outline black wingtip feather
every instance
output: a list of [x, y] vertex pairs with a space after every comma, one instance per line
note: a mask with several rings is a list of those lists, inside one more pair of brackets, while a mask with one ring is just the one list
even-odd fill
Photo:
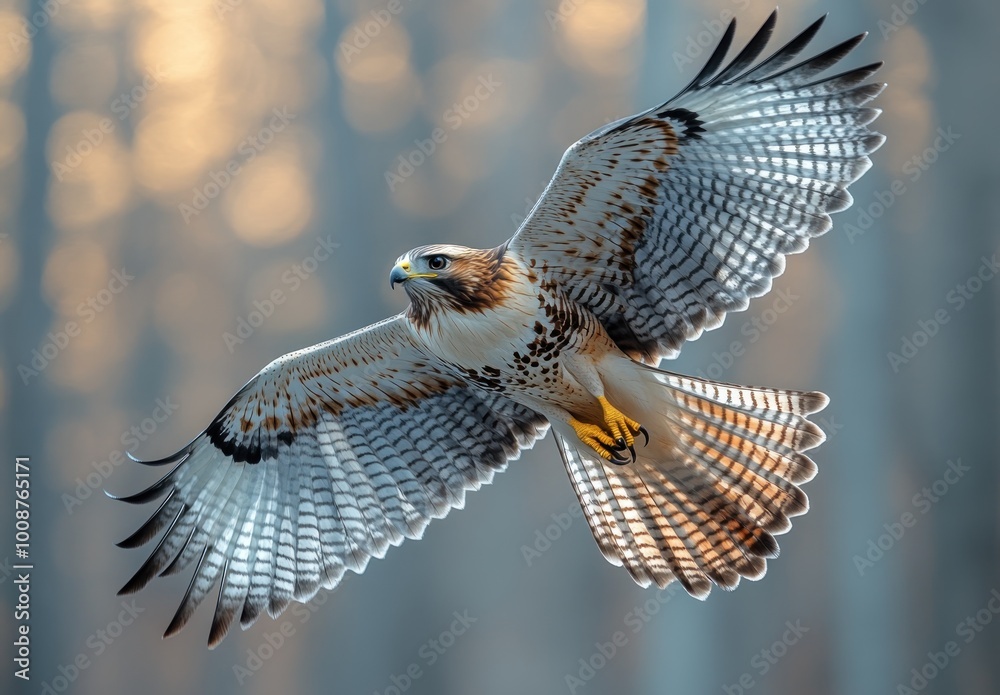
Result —
[[145, 489], [131, 495], [125, 496], [117, 496], [105, 491], [105, 494], [112, 499], [130, 504], [141, 504], [155, 500], [160, 497], [172, 488], [171, 483], [171, 477], [173, 472], [171, 472]]
[[130, 452], [126, 452], [126, 455], [132, 462], [147, 466], [157, 466], [166, 465], [177, 461], [190, 455], [198, 438], [194, 439], [185, 446], [176, 452], [163, 458], [151, 460], [143, 460], [136, 457]]
[[218, 618], [213, 619], [207, 643], [208, 648], [213, 650], [223, 641], [229, 630], [232, 621], [233, 615], [227, 613], [222, 619]]
[[855, 78], [859, 82], [863, 81], [874, 74], [884, 66], [884, 61], [879, 60], [850, 70], [837, 77], [843, 78], [848, 77]]
[[155, 570], [150, 567], [152, 563], [152, 557], [150, 557], [128, 581], [118, 591], [116, 595], [121, 596], [131, 595], [138, 592], [148, 584], [156, 574]]
[[118, 596], [134, 594], [146, 586], [156, 576], [159, 569], [160, 552], [166, 540], [179, 520], [188, 509], [187, 505], [183, 505], [156, 547], [143, 564], [130, 579], [118, 592]]
[[226, 603], [225, 594], [230, 566], [228, 558], [223, 565], [222, 576], [216, 604], [207, 644], [209, 649], [214, 649], [225, 637], [229, 630], [236, 612], [236, 606]]
[[772, 36], [776, 24], [778, 11], [776, 8], [768, 17], [760, 28], [740, 52], [719, 74], [714, 77], [704, 86], [712, 86], [724, 83], [737, 77], [741, 72], [750, 67], [764, 49]]
[[[854, 49], [867, 36], [867, 32], [856, 35], [817, 55], [791, 67], [785, 68], [813, 39], [827, 18], [827, 13], [821, 16], [773, 54], [755, 66], [753, 64], [772, 37], [777, 21], [778, 10], [776, 8], [767, 18], [760, 28], [734, 59], [717, 74], [731, 46], [735, 33], [736, 19], [731, 20], [723, 36], [700, 72], [677, 96], [696, 89], [746, 80], [757, 82], [779, 78], [799, 70], [805, 78], [823, 71], [838, 62]], [[860, 75], [865, 71], [874, 72], [882, 63], [858, 68], [856, 74]]]
[[[859, 86], [864, 81], [873, 75], [884, 63], [880, 61], [857, 68], [853, 68], [828, 77], [822, 77], [811, 82], [802, 84], [801, 87], [806, 88], [818, 85], [826, 85], [834, 87], [827, 93], [848, 93], [866, 96], [865, 102], [878, 95], [885, 88], [885, 83], [875, 83]], [[841, 92], [834, 92], [837, 88]]]
[[758, 80], [766, 79], [769, 75], [767, 73], [772, 70], [779, 70], [796, 57], [812, 40], [827, 19], [828, 14], [824, 14], [796, 36], [770, 56], [748, 72], [741, 76], [741, 78], [748, 78], [756, 74], [762, 75]]
[[118, 548], [129, 549], [136, 548], [142, 546], [154, 537], [167, 523], [167, 517], [163, 516], [163, 512], [176, 493], [176, 489], [172, 489], [168, 495], [148, 519], [131, 535], [115, 544]]
[[135, 594], [147, 585], [155, 575], [155, 571], [151, 573], [146, 572], [146, 565], [150, 562], [148, 560], [130, 579], [126, 584], [119, 589], [116, 595], [120, 597]]
[[189, 605], [189, 601], [194, 587], [199, 575], [200, 571], [209, 551], [210, 546], [206, 545], [202, 552], [183, 598], [170, 623], [163, 634], [164, 639], [172, 636], [181, 630], [186, 624], [197, 607], [197, 604], [193, 605]]
[[240, 616], [240, 624], [242, 629], [246, 629], [256, 622], [262, 611], [264, 605], [257, 603], [253, 603], [248, 597], [244, 604]]
[[155, 500], [164, 494], [169, 490], [173, 489], [172, 482], [173, 477], [180, 468], [187, 460], [188, 456], [186, 455], [178, 461], [174, 468], [158, 480], [148, 487], [136, 493], [126, 496], [117, 496], [105, 490], [105, 494], [111, 499], [131, 504], [141, 504]]
[[679, 94], [683, 94], [691, 90], [702, 86], [702, 81], [710, 79], [722, 63], [732, 43], [735, 34], [736, 20], [734, 17], [730, 22], [721, 40], [702, 69], [697, 75]]
[[194, 523], [188, 535], [177, 554], [168, 565], [159, 572], [159, 576], [163, 577], [171, 575], [181, 570], [187, 565], [189, 561], [181, 561], [185, 554], [184, 551], [188, 547], [198, 528], [198, 524]]
[[768, 76], [766, 79], [770, 80], [788, 76], [796, 72], [801, 72], [805, 79], [819, 73], [837, 63], [845, 57], [859, 45], [867, 36], [869, 32], [864, 32], [839, 43], [815, 56], [804, 60], [786, 69]]

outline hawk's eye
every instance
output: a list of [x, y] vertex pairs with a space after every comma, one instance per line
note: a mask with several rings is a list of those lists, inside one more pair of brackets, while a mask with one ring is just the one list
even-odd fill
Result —
[[445, 269], [448, 264], [448, 258], [443, 255], [435, 255], [428, 258], [428, 268], [434, 271], [439, 271]]

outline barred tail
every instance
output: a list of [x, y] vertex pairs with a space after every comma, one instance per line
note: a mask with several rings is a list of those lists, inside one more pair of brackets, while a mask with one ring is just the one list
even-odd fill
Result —
[[566, 468], [599, 547], [612, 564], [624, 565], [638, 584], [664, 586], [676, 578], [693, 597], [706, 598], [713, 583], [730, 590], [743, 578], [757, 579], [765, 575], [766, 559], [778, 556], [776, 536], [790, 529], [790, 518], [807, 512], [808, 499], [798, 486], [815, 476], [816, 466], [803, 452], [820, 444], [826, 436], [807, 416], [824, 408], [828, 401], [824, 394], [735, 386], [645, 368], [658, 382], [665, 396], [659, 423], [645, 422], [652, 434], [655, 427], [670, 447], [640, 449], [637, 462], [621, 466], [610, 464], [562, 433], [555, 433]]

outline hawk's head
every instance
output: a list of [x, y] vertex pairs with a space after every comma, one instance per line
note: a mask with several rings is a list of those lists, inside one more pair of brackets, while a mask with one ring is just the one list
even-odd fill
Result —
[[414, 315], [425, 317], [438, 310], [480, 311], [500, 301], [513, 279], [514, 262], [506, 257], [506, 245], [492, 249], [484, 250], [452, 245], [430, 245], [413, 249], [398, 259], [390, 274], [390, 285], [402, 284], [413, 305]]

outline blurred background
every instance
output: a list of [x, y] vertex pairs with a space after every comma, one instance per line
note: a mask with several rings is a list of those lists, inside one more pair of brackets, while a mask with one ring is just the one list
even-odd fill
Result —
[[814, 453], [821, 473], [806, 487], [813, 509], [797, 521], [764, 579], [700, 603], [675, 590], [645, 591], [603, 560], [583, 520], [551, 440], [541, 443], [457, 512], [309, 605], [234, 633], [214, 652], [205, 648], [212, 606], [204, 607], [180, 637], [159, 639], [189, 581], [184, 575], [158, 581], [126, 602], [114, 595], [147, 553], [113, 547], [153, 510], [111, 502], [101, 492], [130, 493], [151, 482], [157, 472], [122, 463], [124, 450], [148, 459], [174, 452], [200, 431], [241, 385], [274, 357], [364, 325], [404, 308], [403, 292], [390, 293], [386, 274], [401, 251], [432, 241], [492, 247], [515, 231], [569, 144], [598, 126], [669, 98], [698, 72], [731, 16], [738, 16], [737, 43], [748, 39], [774, 6], [750, 0], [411, 1], [407, 0], [50, 0], [44, 3], [0, 0], [0, 442], [3, 500], [13, 500], [14, 456], [32, 458], [31, 682], [13, 678], [13, 519], [2, 522], [0, 637], [5, 692], [309, 692], [370, 693], [1000, 693], [1000, 527], [998, 466], [998, 254], [997, 2], [783, 1], [775, 47], [827, 11], [831, 13], [811, 53], [864, 30], [872, 33], [848, 64], [885, 59], [878, 129], [890, 136], [832, 231], [790, 262], [773, 291], [698, 341], [667, 367], [725, 381], [826, 391], [833, 401], [818, 419], [831, 439]]

